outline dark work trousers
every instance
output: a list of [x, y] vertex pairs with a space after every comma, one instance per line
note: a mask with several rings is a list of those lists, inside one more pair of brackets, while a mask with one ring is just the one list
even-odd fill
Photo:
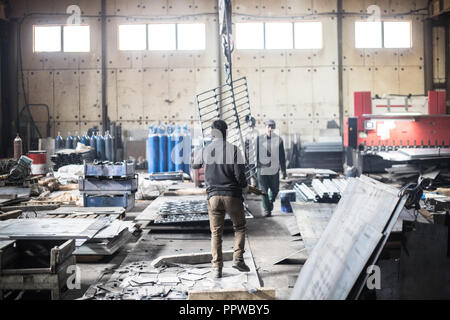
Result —
[[246, 222], [243, 203], [243, 199], [229, 196], [212, 196], [208, 201], [208, 209], [211, 233], [211, 243], [212, 263], [213, 267], [223, 267], [222, 239], [225, 217], [225, 213], [228, 213], [233, 224], [234, 232], [234, 252], [233, 256], [234, 260], [238, 260], [243, 259], [245, 240]]
[[279, 191], [279, 172], [274, 175], [262, 175], [258, 171], [258, 181], [260, 190], [265, 193], [262, 197], [262, 201], [263, 207], [265, 213], [272, 212], [273, 208], [273, 204], [276, 198]]

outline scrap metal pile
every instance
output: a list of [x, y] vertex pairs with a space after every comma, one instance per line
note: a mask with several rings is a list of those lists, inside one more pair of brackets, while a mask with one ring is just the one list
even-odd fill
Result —
[[75, 239], [76, 249], [74, 255], [108, 255], [112, 254], [131, 237], [132, 233], [136, 231], [135, 223], [116, 220], [121, 213], [117, 212], [108, 216], [103, 216], [99, 218], [91, 218], [77, 219], [75, 214], [70, 218], [59, 218], [13, 219], [4, 221], [0, 221], [0, 240], [18, 240], [16, 239], [43, 240]]
[[[156, 224], [181, 223], [197, 221], [209, 221], [207, 201], [205, 200], [181, 200], [177, 201], [167, 201], [162, 204], [159, 208], [159, 217], [153, 222]], [[253, 217], [248, 210], [245, 210], [245, 214], [247, 219]], [[229, 220], [230, 219], [227, 213], [224, 219]]]
[[[184, 300], [188, 298], [188, 292], [192, 290], [209, 290], [223, 287], [223, 279], [213, 280], [210, 267], [206, 267], [190, 265], [180, 265], [153, 267], [150, 261], [137, 261], [115, 270], [111, 277], [105, 281], [101, 281], [91, 286], [80, 300], [85, 300], [89, 299], [96, 300]], [[227, 278], [228, 283], [247, 283], [248, 279], [247, 274], [242, 273]]]
[[298, 184], [300, 183], [295, 184], [294, 189], [297, 194], [299, 199], [304, 202], [334, 203], [338, 203], [348, 183], [348, 180], [342, 179], [324, 179], [321, 181], [318, 179], [313, 179], [310, 186], [308, 186], [304, 183]]

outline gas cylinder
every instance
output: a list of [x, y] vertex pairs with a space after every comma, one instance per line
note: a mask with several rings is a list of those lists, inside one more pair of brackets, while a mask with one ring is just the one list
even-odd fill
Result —
[[17, 133], [17, 135], [15, 139], [14, 140], [14, 158], [15, 160], [19, 160], [22, 155], [22, 149], [23, 151], [22, 144], [22, 140], [19, 135], [19, 133]]
[[168, 159], [167, 150], [168, 138], [166, 134], [166, 128], [164, 125], [160, 125], [158, 129], [159, 137], [159, 155], [158, 168], [159, 172], [167, 172], [168, 170]]
[[159, 172], [159, 137], [157, 133], [157, 130], [155, 126], [151, 125], [150, 127], [149, 125], [149, 132], [147, 142], [147, 152], [148, 172], [150, 173], [154, 173]]
[[167, 135], [168, 139], [167, 144], [167, 148], [168, 168], [168, 172], [172, 172], [175, 171], [175, 164], [173, 154], [173, 149], [175, 142], [173, 132], [174, 134], [174, 126], [168, 125], [167, 128]]
[[112, 162], [113, 160], [113, 155], [112, 157], [113, 149], [112, 142], [112, 138], [108, 131], [106, 131], [105, 134], [104, 138], [105, 150], [105, 160]]
[[92, 133], [92, 135], [90, 139], [90, 146], [93, 150], [92, 151], [93, 158], [96, 159], [97, 157], [97, 138], [96, 133]]
[[103, 161], [106, 159], [105, 154], [105, 141], [102, 135], [98, 133], [97, 137], [96, 146], [97, 156], [97, 160], [99, 160]]
[[69, 131], [65, 141], [65, 148], [68, 149], [72, 149], [73, 147], [73, 142], [72, 144], [73, 139]]
[[77, 145], [80, 140], [80, 138], [78, 134], [78, 130], [72, 138], [72, 149], [76, 149], [77, 147]]
[[175, 171], [184, 171], [183, 164], [182, 151], [183, 153], [183, 136], [181, 131], [181, 127], [179, 124], [173, 136], [174, 143], [173, 150]]
[[192, 149], [190, 132], [187, 125], [184, 125], [183, 130], [183, 170], [186, 174], [190, 175], [190, 167], [191, 149], [191, 147]]
[[64, 140], [61, 135], [59, 131], [58, 134], [58, 135], [55, 139], [55, 150], [59, 150], [64, 148]]

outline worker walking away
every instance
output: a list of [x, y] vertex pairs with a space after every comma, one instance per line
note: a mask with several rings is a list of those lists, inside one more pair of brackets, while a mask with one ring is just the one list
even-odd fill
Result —
[[238, 148], [226, 141], [227, 125], [223, 120], [215, 120], [212, 124], [212, 142], [200, 151], [194, 159], [193, 168], [199, 169], [204, 165], [209, 218], [212, 237], [211, 242], [212, 262], [215, 278], [221, 278], [223, 265], [222, 242], [222, 238], [225, 216], [227, 212], [232, 222], [234, 230], [234, 242], [233, 267], [242, 272], [247, 272], [251, 270], [245, 263], [243, 258], [245, 242], [246, 222], [243, 203], [243, 195], [248, 189], [244, 168], [245, 162]]
[[266, 133], [257, 137], [257, 174], [259, 187], [263, 193], [262, 198], [262, 203], [265, 217], [270, 217], [273, 210], [273, 204], [279, 191], [280, 182], [279, 175], [280, 168], [284, 179], [287, 177], [284, 144], [282, 138], [273, 132], [276, 128], [276, 124], [274, 120], [266, 120], [265, 125]]

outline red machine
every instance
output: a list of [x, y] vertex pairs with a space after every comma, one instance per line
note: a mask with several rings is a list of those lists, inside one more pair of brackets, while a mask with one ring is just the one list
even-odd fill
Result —
[[372, 156], [377, 151], [392, 151], [401, 148], [448, 148], [450, 144], [450, 116], [446, 112], [446, 91], [429, 91], [428, 96], [401, 96], [371, 97], [371, 92], [354, 92], [354, 117], [344, 118], [344, 145], [347, 150], [347, 164], [352, 165], [355, 153], [371, 151]]
[[427, 105], [427, 113], [416, 112], [412, 103], [404, 104], [380, 104], [380, 101], [387, 100], [390, 98], [380, 99], [374, 99], [376, 109], [382, 109], [385, 113], [376, 112], [372, 112], [373, 108], [372, 100], [370, 92], [354, 92], [354, 118], [344, 118], [344, 146], [356, 149], [362, 147], [376, 148], [385, 147], [405, 147], [424, 146], [437, 147], [450, 146], [450, 115], [446, 114], [446, 91], [429, 91]]

